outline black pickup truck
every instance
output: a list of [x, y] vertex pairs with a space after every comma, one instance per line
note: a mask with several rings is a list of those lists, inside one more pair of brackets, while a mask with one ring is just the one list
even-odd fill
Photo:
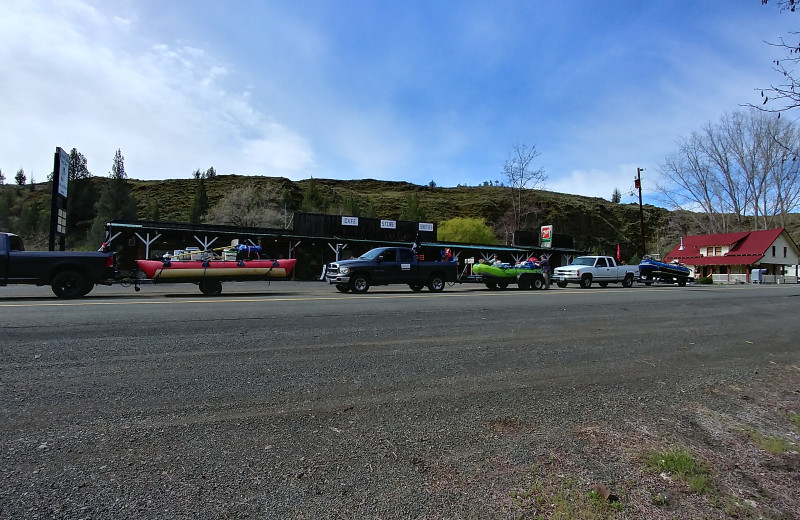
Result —
[[116, 252], [81, 252], [25, 251], [22, 239], [17, 235], [0, 232], [0, 286], [11, 284], [34, 284], [38, 286], [51, 285], [54, 294], [60, 298], [76, 298], [88, 294], [96, 284], [110, 285], [119, 275], [116, 260]]
[[341, 293], [350, 291], [360, 294], [366, 293], [370, 286], [397, 284], [406, 284], [417, 293], [427, 286], [431, 292], [443, 292], [446, 283], [457, 281], [458, 267], [456, 262], [442, 262], [420, 261], [412, 249], [399, 247], [383, 247], [370, 250], [358, 258], [334, 262], [327, 265], [325, 275], [327, 282], [335, 286]]

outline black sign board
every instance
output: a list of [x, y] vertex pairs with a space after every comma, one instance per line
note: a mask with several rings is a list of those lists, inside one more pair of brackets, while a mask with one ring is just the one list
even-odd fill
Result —
[[52, 188], [50, 230], [49, 239], [49, 250], [54, 251], [57, 236], [59, 240], [59, 250], [65, 250], [66, 221], [67, 205], [67, 193], [69, 174], [70, 155], [58, 146], [55, 151]]

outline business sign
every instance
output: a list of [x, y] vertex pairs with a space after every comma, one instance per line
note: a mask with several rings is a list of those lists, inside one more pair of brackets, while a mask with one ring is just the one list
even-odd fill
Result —
[[358, 226], [358, 221], [359, 221], [358, 217], [343, 216], [342, 219], [342, 225], [345, 226]]
[[427, 231], [432, 232], [434, 231], [434, 227], [433, 223], [419, 223], [418, 231]]
[[380, 227], [383, 229], [396, 229], [396, 221], [392, 220], [381, 220], [380, 223]]
[[70, 163], [70, 156], [67, 152], [60, 148], [57, 148], [57, 153], [60, 157], [57, 161], [59, 170], [56, 173], [58, 180], [57, 190], [58, 194], [65, 198], [67, 197], [69, 167]]
[[540, 247], [552, 247], [552, 233], [553, 225], [544, 225], [546, 226], [541, 226]]

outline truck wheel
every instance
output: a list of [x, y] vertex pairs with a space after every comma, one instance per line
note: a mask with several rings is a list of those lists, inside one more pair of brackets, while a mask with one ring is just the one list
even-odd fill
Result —
[[586, 289], [590, 288], [592, 284], [592, 278], [590, 275], [586, 275], [581, 278], [580, 283], [580, 287]]
[[77, 298], [86, 294], [91, 290], [92, 286], [85, 275], [79, 272], [68, 270], [57, 274], [53, 279], [51, 286], [54, 293], [58, 298], [69, 299]]
[[409, 284], [410, 289], [414, 292], [420, 292], [425, 286], [422, 284]]
[[680, 287], [684, 287], [686, 285], [687, 281], [685, 278], [682, 278], [678, 280], [678, 284]]
[[217, 296], [221, 294], [222, 290], [222, 283], [218, 280], [203, 280], [199, 285], [201, 293], [207, 296]]
[[346, 284], [337, 284], [335, 287], [339, 292], [346, 293], [350, 290], [350, 287]]
[[567, 282], [560, 281], [556, 283], [557, 286], [561, 288], [566, 288], [568, 284]]
[[428, 289], [432, 292], [443, 292], [445, 285], [445, 281], [440, 274], [433, 274], [429, 280], [428, 285]]
[[652, 277], [648, 276], [649, 277], [645, 278], [644, 284], [647, 286], [648, 286], [652, 285], [653, 281], [652, 282]]
[[496, 290], [497, 288], [497, 284], [494, 282], [485, 282], [486, 287], [491, 290]]
[[520, 290], [526, 290], [530, 289], [530, 281], [526, 278], [528, 277], [522, 277], [524, 278], [520, 278], [518, 282], [518, 286]]
[[370, 286], [370, 282], [367, 276], [362, 274], [357, 274], [352, 278], [350, 283], [351, 289], [354, 293], [359, 294], [363, 294], [367, 292]]
[[625, 288], [629, 288], [633, 286], [634, 280], [634, 279], [632, 275], [627, 275], [623, 280], [621, 285]]
[[507, 288], [509, 284], [506, 282], [500, 282], [497, 284], [500, 289], [505, 289]]
[[599, 282], [598, 285], [602, 288], [604, 288], [608, 286], [608, 282]]
[[533, 288], [537, 290], [541, 290], [544, 289], [544, 280], [540, 277], [537, 276], [533, 281]]

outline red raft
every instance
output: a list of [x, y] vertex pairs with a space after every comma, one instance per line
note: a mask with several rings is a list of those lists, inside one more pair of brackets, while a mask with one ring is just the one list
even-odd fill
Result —
[[251, 281], [287, 278], [296, 264], [296, 259], [255, 259], [233, 260], [136, 260], [138, 267], [154, 283], [172, 283], [189, 282], [198, 283], [203, 294], [212, 295], [219, 295], [222, 290], [221, 281]]

